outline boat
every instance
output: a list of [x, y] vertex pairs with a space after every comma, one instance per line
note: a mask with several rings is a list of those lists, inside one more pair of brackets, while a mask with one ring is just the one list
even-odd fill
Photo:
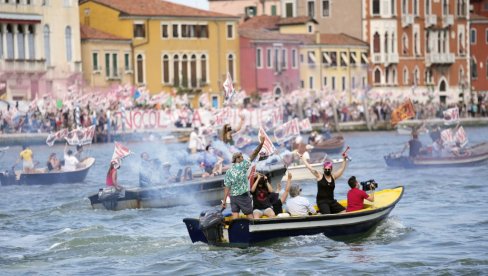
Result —
[[322, 159], [326, 154], [334, 154], [341, 153], [343, 150], [345, 143], [344, 137], [341, 135], [336, 135], [331, 138], [326, 140], [323, 140], [317, 143], [313, 143], [314, 148], [310, 151], [310, 156], [312, 160], [318, 159]]
[[462, 154], [457, 155], [451, 154], [439, 156], [441, 157], [432, 155], [428, 148], [422, 150], [420, 155], [414, 158], [413, 158], [395, 153], [391, 153], [385, 156], [384, 157], [387, 166], [393, 167], [412, 168], [435, 167], [458, 166], [467, 166], [483, 162], [488, 159], [488, 142], [484, 142], [464, 149]]
[[[201, 242], [216, 246], [247, 247], [275, 239], [295, 236], [323, 234], [328, 237], [335, 240], [351, 239], [368, 233], [389, 215], [401, 198], [404, 192], [404, 186], [400, 186], [390, 189], [386, 189], [375, 192], [375, 203], [366, 204], [364, 209], [353, 212], [334, 214], [321, 214], [305, 216], [279, 216], [272, 218], [249, 219], [242, 217], [235, 219], [223, 216], [220, 210], [202, 212], [199, 218], [187, 218], [183, 219], [192, 242]], [[340, 200], [340, 205], [347, 206], [347, 200]]]
[[[296, 165], [292, 165], [288, 166], [287, 171], [291, 173], [292, 174], [292, 178], [294, 181], [297, 180], [306, 180], [315, 179], [315, 177], [314, 176], [306, 166], [302, 164], [298, 164]], [[310, 164], [312, 168], [319, 171], [323, 171], [323, 163], [322, 161], [318, 161]], [[332, 161], [334, 165], [333, 167], [333, 171], [337, 170], [342, 164], [343, 160], [344, 159], [333, 159]], [[282, 179], [282, 181], [286, 181], [287, 177], [286, 173]]]
[[89, 157], [80, 162], [76, 170], [70, 171], [47, 171], [47, 168], [41, 168], [34, 170], [36, 171], [27, 173], [22, 171], [17, 171], [11, 170], [0, 173], [0, 181], [2, 186], [19, 184], [22, 185], [46, 185], [60, 183], [65, 183], [67, 184], [83, 182], [85, 179], [90, 169], [95, 162], [95, 158]]
[[[118, 211], [118, 210], [142, 208], [163, 208], [196, 203], [210, 205], [215, 205], [220, 204], [224, 196], [224, 183], [225, 171], [224, 174], [215, 176], [202, 178], [200, 174], [194, 174], [192, 180], [173, 183], [166, 183], [160, 184], [150, 187], [127, 189], [121, 192], [116, 191], [112, 188], [99, 189], [99, 193], [88, 196], [93, 209], [104, 209]], [[268, 164], [265, 163], [258, 168], [259, 171], [268, 175], [272, 183], [280, 181], [285, 173], [286, 169], [282, 163]]]

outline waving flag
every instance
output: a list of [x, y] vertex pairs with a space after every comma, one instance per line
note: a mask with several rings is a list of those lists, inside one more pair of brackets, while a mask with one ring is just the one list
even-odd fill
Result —
[[262, 148], [260, 152], [260, 154], [262, 154], [266, 156], [269, 156], [273, 154], [276, 150], [276, 149], [273, 144], [273, 143], [266, 133], [262, 126], [260, 127], [258, 135], [258, 140], [260, 136], [261, 137], [264, 137], [264, 143]]
[[454, 135], [453, 137], [451, 129], [446, 129], [441, 132], [441, 138], [443, 142], [443, 144], [447, 145], [452, 144], [454, 144], [455, 140], [454, 139]]
[[393, 111], [391, 115], [391, 122], [392, 126], [394, 126], [401, 121], [415, 117], [415, 110], [413, 104], [409, 98], [405, 102], [394, 110]]
[[443, 112], [444, 120], [444, 124], [446, 125], [450, 125], [458, 122], [459, 120], [459, 111], [458, 107], [454, 107], [456, 108], [451, 108], [444, 111]]
[[455, 138], [454, 138], [456, 142], [460, 144], [461, 147], [465, 147], [468, 142], [468, 140], [465, 132], [463, 127], [461, 125], [461, 128], [460, 126], [455, 134]]
[[224, 92], [225, 90], [225, 98], [226, 100], [230, 100], [235, 92], [233, 85], [233, 82], [231, 76], [229, 72], [227, 72], [227, 77], [223, 84]]
[[58, 131], [59, 132], [49, 134], [46, 140], [46, 144], [50, 147], [51, 147], [54, 145], [55, 141], [60, 140], [64, 138], [68, 135], [68, 129], [62, 129]]
[[116, 142], [114, 142], [115, 146], [114, 152], [112, 157], [112, 161], [119, 161], [128, 156], [133, 153], [128, 149], [128, 148], [120, 143]]

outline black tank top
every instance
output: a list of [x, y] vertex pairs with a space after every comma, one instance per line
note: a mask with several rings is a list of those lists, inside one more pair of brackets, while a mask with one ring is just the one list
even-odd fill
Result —
[[326, 181], [325, 175], [323, 175], [322, 179], [318, 181], [317, 182], [317, 195], [316, 199], [317, 203], [322, 202], [331, 202], [335, 201], [334, 197], [335, 181], [333, 177], [331, 175], [331, 182]]

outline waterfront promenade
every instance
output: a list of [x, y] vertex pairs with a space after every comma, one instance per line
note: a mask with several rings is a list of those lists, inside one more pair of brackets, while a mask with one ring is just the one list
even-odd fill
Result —
[[[127, 132], [117, 132], [111, 137], [111, 141], [155, 141], [159, 140], [168, 143], [178, 142], [184, 140], [189, 134], [192, 128], [174, 128], [154, 129], [141, 131]], [[25, 144], [36, 145], [45, 144], [49, 133], [10, 133], [8, 134], [0, 134], [0, 146], [12, 146]], [[381, 131], [396, 130], [391, 125], [389, 121], [380, 121], [370, 125], [369, 128], [365, 121], [358, 121], [356, 122], [348, 122], [340, 123], [337, 131], [334, 127], [334, 132], [363, 131]], [[488, 117], [480, 117], [478, 118], [464, 118], [460, 119], [462, 126], [484, 126], [488, 125]], [[430, 125], [438, 124], [443, 125], [443, 119], [432, 119], [428, 120], [410, 120], [399, 123], [408, 126], [418, 125], [424, 122]], [[320, 129], [323, 124], [312, 124], [314, 129]]]

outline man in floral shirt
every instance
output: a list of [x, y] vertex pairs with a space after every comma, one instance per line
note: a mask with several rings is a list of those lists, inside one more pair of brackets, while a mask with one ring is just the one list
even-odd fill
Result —
[[225, 186], [224, 191], [224, 198], [221, 206], [225, 209], [227, 196], [230, 194], [231, 208], [233, 218], [238, 218], [240, 210], [249, 218], [253, 219], [253, 210], [252, 199], [250, 195], [250, 186], [248, 182], [247, 173], [252, 161], [256, 158], [264, 143], [264, 137], [260, 136], [260, 143], [251, 155], [249, 160], [245, 160], [242, 153], [238, 152], [233, 154], [231, 168], [226, 171], [224, 181]]

